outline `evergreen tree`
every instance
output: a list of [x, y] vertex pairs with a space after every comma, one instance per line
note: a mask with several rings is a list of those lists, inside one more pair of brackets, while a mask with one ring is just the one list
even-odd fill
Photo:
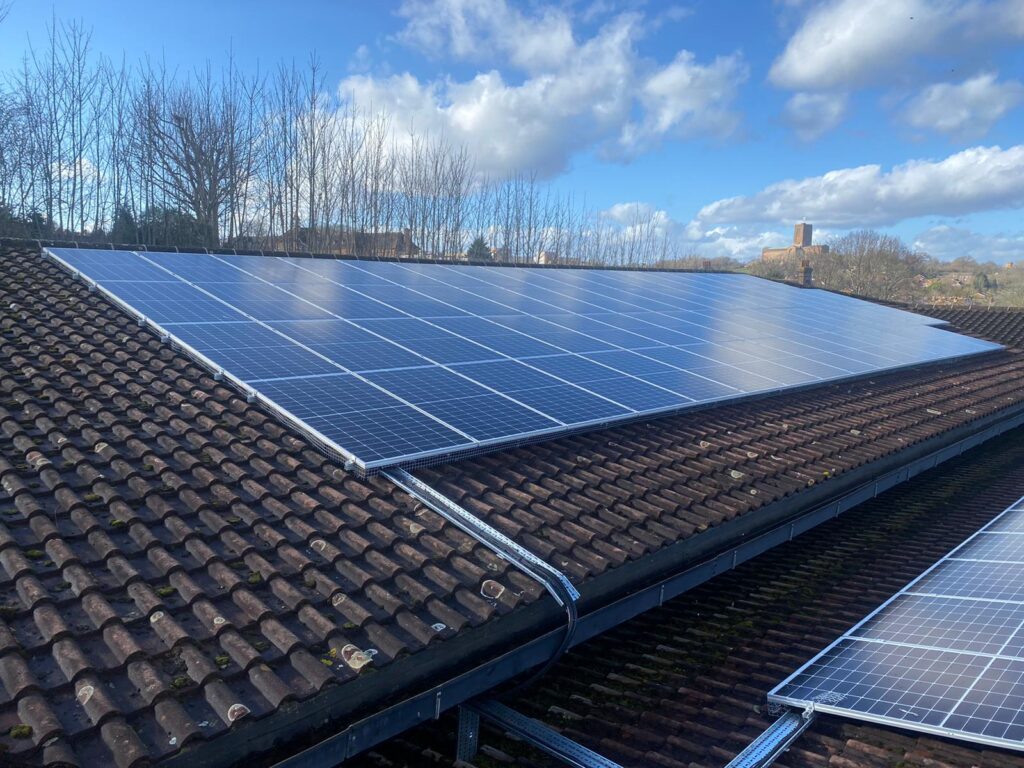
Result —
[[194, 216], [174, 209], [157, 206], [151, 206], [141, 215], [138, 229], [140, 242], [150, 245], [174, 245], [182, 247], [195, 247], [203, 243], [207, 232]]
[[467, 252], [467, 256], [470, 261], [488, 261], [492, 259], [490, 250], [483, 236], [477, 236], [470, 246]]
[[139, 242], [139, 232], [137, 224], [131, 212], [125, 206], [118, 206], [112, 225], [110, 237], [111, 242], [116, 243], [134, 244]]

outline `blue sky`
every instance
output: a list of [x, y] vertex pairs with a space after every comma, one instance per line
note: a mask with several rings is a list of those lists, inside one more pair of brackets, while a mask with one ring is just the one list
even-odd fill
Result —
[[[826, 235], [861, 226], [889, 230], [943, 258], [965, 253], [1004, 261], [1024, 258], [1024, 0], [777, 0], [773, 2], [507, 2], [503, 0], [409, 0], [392, 3], [257, 0], [153, 3], [94, 0], [52, 2], [53, 13], [62, 20], [80, 19], [93, 30], [94, 49], [110, 57], [162, 58], [174, 69], [221, 61], [230, 49], [247, 70], [318, 55], [333, 86], [427, 132], [443, 133], [467, 144], [491, 174], [532, 169], [614, 217], [636, 209], [656, 212], [698, 251], [750, 258], [764, 245], [788, 241], [793, 222], [804, 217]], [[30, 39], [42, 42], [49, 16], [37, 0], [16, 0], [0, 29], [0, 67], [16, 66]]]

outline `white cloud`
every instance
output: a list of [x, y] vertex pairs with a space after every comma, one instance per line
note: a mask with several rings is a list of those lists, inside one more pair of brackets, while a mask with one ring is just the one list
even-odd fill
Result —
[[799, 138], [804, 141], [813, 141], [837, 126], [845, 115], [847, 106], [847, 95], [842, 93], [809, 93], [801, 92], [793, 95], [786, 103], [783, 114], [784, 121], [793, 128]]
[[413, 131], [430, 135], [443, 135], [469, 149], [482, 172], [497, 174], [532, 168], [547, 176], [563, 170], [574, 152], [616, 135], [629, 117], [632, 100], [627, 86], [634, 78], [631, 50], [636, 29], [631, 19], [620, 19], [580, 46], [570, 61], [556, 72], [529, 77], [519, 84], [508, 83], [498, 70], [485, 71], [464, 82], [444, 80], [425, 82], [408, 73], [382, 78], [367, 76], [350, 77], [341, 83], [342, 93], [352, 95], [356, 102], [390, 114], [397, 136]]
[[790, 241], [792, 233], [785, 233], [781, 229], [742, 225], [734, 226], [714, 226], [705, 229], [696, 221], [685, 224], [674, 218], [666, 211], [645, 202], [635, 201], [616, 204], [601, 212], [601, 218], [614, 225], [627, 240], [632, 232], [642, 239], [645, 235], [652, 235], [657, 238], [666, 237], [674, 244], [679, 254], [695, 253], [707, 257], [729, 257], [745, 261], [759, 257], [763, 247], [784, 245]]
[[684, 234], [684, 226], [665, 211], [645, 202], [629, 202], [616, 204], [605, 210], [600, 212], [600, 218], [609, 223], [621, 233], [627, 236], [634, 235], [639, 236], [652, 235], [658, 238], [676, 239]]
[[830, 90], [890, 82], [906, 77], [916, 59], [922, 56], [948, 56], [983, 48], [1024, 37], [1024, 0], [832, 0], [812, 9], [771, 68], [769, 78], [775, 85], [796, 90]]
[[601, 212], [602, 217], [623, 226], [628, 226], [642, 220], [648, 219], [656, 213], [660, 213], [651, 204], [643, 202], [626, 202], [616, 204]]
[[945, 225], [937, 225], [923, 232], [914, 240], [913, 247], [940, 259], [951, 260], [961, 257], [970, 257], [980, 262], [993, 261], [1000, 264], [1011, 262], [1020, 263], [1024, 266], [1024, 232], [1010, 233], [983, 234], [964, 228]]
[[405, 0], [397, 14], [406, 20], [406, 25], [398, 35], [399, 40], [433, 57], [445, 54], [461, 59], [492, 60], [497, 53], [516, 66], [530, 72], [539, 72], [563, 64], [576, 48], [571, 21], [565, 11], [556, 7], [542, 7], [529, 16], [502, 0]]
[[350, 59], [348, 65], [348, 72], [367, 72], [371, 68], [372, 56], [369, 47], [364, 44], [358, 47]]
[[668, 24], [677, 23], [694, 15], [694, 9], [688, 6], [680, 5], [667, 5], [653, 18], [653, 24], [658, 27]]
[[728, 257], [743, 261], [749, 261], [760, 257], [763, 248], [784, 246], [791, 242], [793, 233], [787, 233], [779, 229], [767, 229], [751, 227], [715, 227], [703, 232], [687, 227], [690, 242], [695, 250], [703, 256], [714, 257]]
[[418, 0], [404, 4], [400, 12], [407, 22], [398, 38], [418, 49], [470, 60], [487, 60], [494, 65], [506, 63], [527, 73], [522, 79], [511, 79], [498, 68], [482, 71], [469, 80], [422, 80], [408, 73], [384, 77], [362, 74], [346, 78], [340, 85], [341, 93], [365, 107], [389, 113], [396, 136], [410, 133], [441, 135], [468, 148], [482, 172], [499, 175], [527, 169], [549, 176], [564, 170], [575, 153], [593, 148], [611, 157], [626, 157], [653, 146], [664, 137], [728, 136], [740, 122], [731, 109], [739, 83], [748, 76], [740, 55], [722, 57], [703, 65], [688, 51], [682, 51], [664, 67], [640, 56], [635, 45], [650, 23], [638, 14], [619, 14], [588, 38], [577, 39], [566, 11], [552, 7], [527, 14], [501, 0]]
[[997, 74], [989, 72], [975, 76], [959, 84], [941, 83], [928, 86], [906, 106], [903, 112], [903, 119], [915, 128], [938, 131], [957, 138], [976, 138], [985, 134], [995, 122], [1024, 101], [1024, 85], [1016, 81], [997, 82]]
[[739, 54], [718, 57], [709, 65], [700, 65], [692, 52], [679, 51], [673, 62], [653, 73], [640, 88], [639, 99], [646, 117], [639, 123], [631, 123], [624, 128], [621, 143], [627, 151], [634, 151], [653, 137], [672, 135], [683, 138], [704, 134], [726, 137], [735, 133], [740, 121], [739, 115], [732, 110], [738, 84], [748, 79], [748, 69]]
[[984, 210], [1024, 207], [1024, 147], [1023, 143], [1003, 150], [999, 146], [970, 148], [938, 161], [912, 160], [886, 171], [876, 164], [831, 171], [823, 175], [773, 184], [754, 194], [719, 200], [704, 207], [696, 216], [695, 223], [706, 230], [717, 225], [765, 223], [790, 223], [805, 218], [817, 225], [847, 228], [890, 225], [909, 218], [927, 215], [957, 216]]

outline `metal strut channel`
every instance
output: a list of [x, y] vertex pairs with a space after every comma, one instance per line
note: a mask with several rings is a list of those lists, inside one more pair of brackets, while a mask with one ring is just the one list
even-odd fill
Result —
[[558, 649], [530, 679], [543, 675], [564, 653], [572, 643], [578, 617], [577, 604], [580, 594], [564, 574], [531, 552], [463, 508], [428, 484], [420, 480], [404, 469], [396, 468], [382, 472], [386, 478], [469, 535], [486, 546], [502, 559], [511, 563], [544, 586], [546, 590], [567, 613], [567, 625], [563, 639]]
[[618, 764], [566, 737], [540, 722], [492, 700], [461, 705], [459, 715], [459, 748], [457, 756], [459, 760], [469, 762], [475, 757], [479, 739], [479, 722], [481, 717], [493, 722], [508, 732], [575, 768], [622, 768]]
[[789, 709], [731, 761], [725, 768], [764, 768], [771, 765], [811, 724], [816, 715], [812, 709], [802, 712]]

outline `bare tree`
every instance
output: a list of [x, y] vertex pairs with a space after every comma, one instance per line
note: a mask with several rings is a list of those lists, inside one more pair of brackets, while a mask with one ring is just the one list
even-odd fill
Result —
[[913, 251], [897, 237], [870, 230], [859, 230], [831, 240], [829, 254], [817, 260], [814, 266], [815, 281], [822, 286], [887, 300], [910, 298], [915, 291], [914, 277], [924, 269], [925, 257]]
[[396, 179], [399, 204], [399, 219], [425, 252], [438, 257], [449, 256], [461, 252], [465, 245], [466, 234], [463, 229], [467, 201], [472, 178], [472, 165], [468, 152], [462, 147], [455, 147], [443, 138], [427, 139], [411, 134], [405, 147], [398, 157]]
[[192, 78], [188, 88], [169, 82], [163, 73], [147, 72], [145, 84], [136, 102], [135, 113], [140, 126], [138, 150], [141, 158], [153, 166], [152, 183], [167, 202], [194, 217], [204, 246], [219, 245], [222, 212], [229, 210], [227, 217], [232, 226], [236, 221], [235, 215], [254, 173], [255, 123], [247, 118], [239, 95], [256, 91], [259, 85], [240, 85], [233, 67], [229, 67], [218, 83], [209, 67]]
[[211, 63], [184, 75], [169, 73], [161, 63], [113, 63], [92, 53], [86, 27], [52, 20], [45, 46], [30, 49], [21, 68], [0, 81], [0, 233], [149, 242], [163, 244], [319, 250], [389, 257], [420, 250], [437, 258], [461, 258], [476, 236], [494, 245], [499, 259], [528, 262], [541, 258], [566, 263], [650, 265], [676, 257], [680, 251], [671, 231], [653, 215], [638, 213], [634, 222], [615, 222], [588, 208], [585, 199], [558, 192], [529, 170], [499, 178], [482, 178], [468, 149], [442, 136], [395, 132], [390, 116], [334, 94], [315, 55], [305, 69], [282, 64], [269, 77], [241, 75], [231, 55], [219, 71]]

